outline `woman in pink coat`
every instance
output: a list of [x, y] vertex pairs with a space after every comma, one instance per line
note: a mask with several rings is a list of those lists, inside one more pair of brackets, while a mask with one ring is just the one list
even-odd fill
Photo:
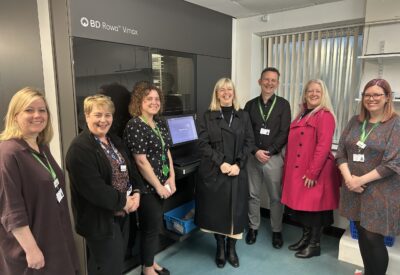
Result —
[[286, 151], [283, 182], [282, 203], [288, 207], [293, 219], [303, 224], [303, 235], [299, 241], [289, 246], [290, 250], [297, 251], [295, 256], [299, 258], [308, 258], [320, 255], [320, 239], [323, 226], [327, 226], [333, 224], [333, 209], [338, 208], [340, 179], [331, 150], [332, 140], [335, 128], [335, 118], [326, 86], [322, 80], [310, 80], [306, 85], [303, 93], [300, 111], [291, 124]]

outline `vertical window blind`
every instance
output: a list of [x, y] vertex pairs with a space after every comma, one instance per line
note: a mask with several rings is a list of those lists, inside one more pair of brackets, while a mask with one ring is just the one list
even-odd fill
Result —
[[280, 84], [277, 94], [287, 99], [291, 105], [293, 117], [298, 114], [303, 86], [311, 79], [322, 79], [326, 84], [331, 98], [334, 111], [337, 118], [337, 125], [334, 138], [334, 143], [338, 143], [341, 132], [349, 120], [356, 112], [358, 105], [355, 99], [359, 97], [360, 82], [362, 67], [362, 63], [357, 57], [362, 54], [362, 26], [354, 26], [350, 27], [320, 30], [288, 34], [270, 35], [262, 38], [264, 59], [263, 62], [264, 67], [276, 67], [281, 73], [280, 80]]

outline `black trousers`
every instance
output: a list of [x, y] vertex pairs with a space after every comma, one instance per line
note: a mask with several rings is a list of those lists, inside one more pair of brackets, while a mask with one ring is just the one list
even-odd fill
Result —
[[129, 216], [125, 217], [114, 217], [114, 238], [96, 240], [90, 239], [86, 239], [86, 243], [89, 251], [88, 264], [88, 275], [122, 275], [123, 269], [124, 258], [127, 246], [129, 235]]
[[141, 242], [140, 246], [141, 258], [142, 265], [149, 267], [153, 266], [154, 261], [154, 257], [157, 251], [159, 244], [159, 238], [160, 230], [162, 225], [163, 209], [163, 200], [156, 194], [150, 193], [148, 194], [142, 194], [141, 199], [139, 210], [139, 221]]

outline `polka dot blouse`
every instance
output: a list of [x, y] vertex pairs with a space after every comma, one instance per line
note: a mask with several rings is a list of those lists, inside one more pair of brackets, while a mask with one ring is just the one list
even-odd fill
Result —
[[[165, 164], [169, 166], [169, 160], [167, 152], [171, 145], [171, 141], [165, 122], [159, 118], [155, 118], [154, 120], [160, 131], [165, 143], [164, 152], [162, 150], [162, 144], [160, 139], [152, 128], [148, 125], [139, 117], [134, 117], [128, 122], [124, 132], [124, 140], [132, 154], [146, 154], [147, 159], [151, 165], [155, 174], [162, 184], [169, 178], [162, 174], [162, 167], [163, 163], [162, 158], [163, 152], [165, 155]], [[146, 191], [154, 194], [155, 190], [152, 185], [145, 181]]]

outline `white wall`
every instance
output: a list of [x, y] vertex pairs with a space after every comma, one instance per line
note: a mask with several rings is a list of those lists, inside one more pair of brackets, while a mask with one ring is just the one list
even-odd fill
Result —
[[[285, 31], [292, 32], [300, 28], [309, 29], [318, 28], [322, 26], [340, 25], [348, 22], [363, 21], [365, 16], [365, 0], [343, 0], [343, 1], [277, 13], [270, 14], [268, 22], [262, 22], [260, 16], [234, 20], [233, 48], [232, 65], [232, 78], [235, 84], [240, 104], [242, 106], [250, 99], [258, 95], [260, 91], [257, 81], [262, 70], [263, 59], [260, 33]], [[348, 226], [348, 221], [340, 217], [335, 211], [335, 226], [345, 228]], [[262, 207], [268, 207], [268, 199], [262, 200]], [[262, 192], [262, 197], [267, 198], [265, 188]]]

